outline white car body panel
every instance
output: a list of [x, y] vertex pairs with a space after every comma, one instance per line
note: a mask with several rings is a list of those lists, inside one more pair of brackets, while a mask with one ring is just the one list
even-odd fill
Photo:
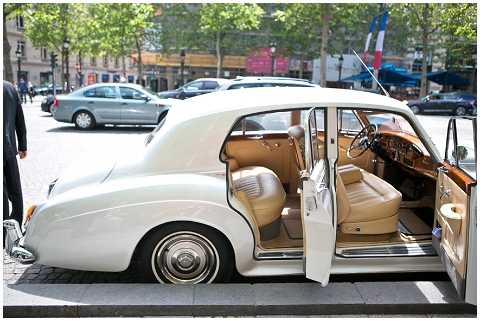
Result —
[[[222, 232], [230, 242], [234, 250], [237, 270], [244, 275], [279, 275], [303, 273], [301, 260], [270, 260], [259, 261], [254, 258], [255, 238], [247, 219], [230, 207], [227, 200], [226, 165], [219, 158], [224, 141], [237, 120], [244, 115], [266, 111], [320, 107], [341, 107], [364, 108], [401, 113], [414, 124], [434, 160], [440, 160], [441, 156], [422, 127], [406, 104], [391, 98], [364, 92], [336, 89], [314, 88], [255, 88], [244, 90], [221, 91], [189, 99], [170, 109], [164, 125], [143, 152], [134, 154], [131, 159], [123, 159], [97, 167], [93, 170], [72, 170], [60, 178], [47, 201], [39, 205], [27, 227], [24, 245], [35, 253], [39, 263], [71, 269], [105, 271], [120, 271], [127, 268], [135, 248], [145, 234], [153, 228], [169, 222], [188, 221], [205, 224]], [[385, 264], [375, 270], [374, 264], [364, 271], [396, 270], [406, 269], [403, 265], [393, 266]], [[347, 267], [336, 267], [335, 261], [331, 272], [348, 271]], [[407, 262], [417, 262], [410, 258]]]

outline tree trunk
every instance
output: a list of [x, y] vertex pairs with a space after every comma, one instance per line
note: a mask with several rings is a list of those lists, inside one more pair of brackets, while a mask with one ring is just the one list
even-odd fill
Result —
[[62, 44], [61, 49], [61, 64], [60, 81], [60, 85], [63, 91], [65, 88], [65, 73], [64, 75], [65, 67], [65, 50]]
[[304, 66], [304, 56], [303, 51], [300, 55], [299, 64], [299, 78], [301, 79], [303, 78]]
[[3, 61], [4, 73], [3, 75], [5, 80], [12, 82], [14, 81], [13, 74], [12, 65], [10, 57], [11, 46], [10, 46], [7, 35], [7, 27], [6, 22], [7, 18], [4, 12], [3, 19]]
[[321, 45], [320, 54], [321, 58], [320, 67], [320, 87], [326, 87], [326, 82], [327, 60], [327, 51], [328, 37], [330, 17], [330, 4], [322, 4], [322, 20], [321, 41]]
[[216, 36], [216, 48], [217, 68], [217, 78], [220, 78], [222, 72], [223, 62], [223, 55], [221, 45], [221, 41], [222, 35], [221, 37], [221, 32], [219, 31]]
[[429, 20], [428, 13], [428, 4], [423, 4], [422, 17], [423, 21], [422, 26], [422, 67], [421, 80], [420, 93], [420, 97], [423, 97], [427, 95], [427, 69], [428, 37], [429, 30], [428, 29], [429, 23], [428, 18]]
[[139, 38], [136, 35], [135, 39], [137, 52], [137, 67], [138, 79], [140, 80], [140, 84], [143, 77], [143, 66], [141, 52], [141, 47]]
[[[127, 78], [126, 71], [126, 63], [125, 54], [123, 54], [122, 57], [122, 71], [123, 77]], [[137, 80], [140, 81], [140, 79]]]

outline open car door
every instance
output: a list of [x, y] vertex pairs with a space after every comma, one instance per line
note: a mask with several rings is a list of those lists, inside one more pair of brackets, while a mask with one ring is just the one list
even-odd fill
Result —
[[[325, 287], [328, 283], [335, 246], [335, 233], [334, 206], [330, 181], [331, 172], [328, 163], [334, 164], [336, 155], [332, 162], [327, 161], [326, 144], [330, 143], [329, 133], [324, 132], [325, 144], [318, 139], [320, 131], [325, 131], [327, 115], [327, 110], [322, 108], [314, 108], [309, 111], [305, 120], [305, 159], [306, 169], [302, 176], [302, 215], [304, 251], [304, 268], [306, 277], [321, 283]], [[333, 122], [336, 131], [336, 117], [335, 110], [328, 110], [335, 118]]]
[[476, 304], [476, 175], [476, 119], [469, 117], [455, 117], [450, 120], [448, 128], [444, 164], [439, 169], [437, 182], [435, 208], [435, 216], [433, 244], [443, 263], [458, 293], [467, 303]]

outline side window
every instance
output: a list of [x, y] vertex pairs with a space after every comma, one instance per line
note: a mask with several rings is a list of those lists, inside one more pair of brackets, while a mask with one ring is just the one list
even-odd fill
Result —
[[144, 100], [145, 94], [139, 91], [132, 88], [126, 87], [120, 87], [120, 94], [122, 98], [123, 99], [142, 100]]
[[356, 115], [354, 114], [352, 110], [339, 110], [338, 123], [338, 127], [341, 132], [353, 132], [358, 133], [362, 128], [362, 126]]
[[84, 96], [86, 97], [97, 98], [117, 98], [115, 87], [111, 86], [100, 86], [102, 87], [98, 87], [90, 89], [84, 92]]
[[190, 83], [185, 86], [185, 90], [189, 91], [193, 91], [202, 89], [203, 85], [203, 82], [201, 81], [195, 81]]
[[[323, 163], [326, 157], [326, 151], [324, 143], [325, 127], [325, 113], [324, 109], [317, 108], [312, 111], [308, 120], [308, 129], [310, 133], [310, 161], [311, 159], [309, 171], [312, 171], [315, 166], [320, 163], [324, 164]], [[305, 156], [308, 157], [308, 155]]]
[[228, 88], [229, 90], [233, 89], [250, 88], [262, 87], [262, 84], [260, 83], [253, 83], [247, 84], [249, 83], [245, 83], [243, 84], [237, 84], [233, 85]]
[[214, 81], [205, 81], [204, 84], [203, 89], [210, 90], [216, 89], [218, 87], [218, 83]]
[[267, 133], [286, 133], [291, 125], [291, 112], [289, 111], [287, 112], [279, 112], [265, 113], [257, 115], [247, 116], [237, 123], [232, 133], [234, 135], [261, 135]]
[[468, 118], [457, 118], [450, 121], [449, 126], [448, 139], [446, 153], [446, 158], [449, 163], [456, 166], [461, 169], [473, 178], [476, 178], [476, 120]]

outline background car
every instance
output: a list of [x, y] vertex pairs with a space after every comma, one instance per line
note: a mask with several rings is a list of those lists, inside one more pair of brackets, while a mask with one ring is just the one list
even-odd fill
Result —
[[160, 99], [156, 94], [147, 90], [143, 87], [135, 84], [117, 83], [100, 83], [82, 88], [67, 95], [63, 95], [55, 96], [53, 104], [52, 113], [53, 117], [58, 121], [62, 122], [73, 123], [80, 129], [90, 129], [102, 124], [136, 124], [141, 125], [158, 124], [168, 111], [168, 107], [172, 104], [171, 100]]
[[158, 96], [162, 98], [166, 98], [185, 99], [204, 94], [212, 92], [218, 89], [220, 86], [228, 81], [227, 79], [217, 78], [201, 78], [188, 83], [181, 87], [175, 90], [159, 92]]
[[239, 77], [236, 79], [231, 80], [223, 85], [217, 90], [228, 90], [246, 88], [271, 87], [319, 87], [318, 85], [314, 84], [307, 80], [294, 78], [280, 77]]
[[54, 96], [50, 94], [47, 95], [47, 96], [42, 99], [41, 105], [41, 109], [42, 111], [52, 113], [51, 107], [52, 107], [54, 100]]
[[476, 115], [476, 96], [468, 93], [456, 92], [452, 92], [450, 93], [444, 93], [432, 94], [417, 100], [408, 101], [408, 105], [412, 110], [416, 114], [422, 113], [451, 114], [460, 116], [469, 114], [472, 115]]

